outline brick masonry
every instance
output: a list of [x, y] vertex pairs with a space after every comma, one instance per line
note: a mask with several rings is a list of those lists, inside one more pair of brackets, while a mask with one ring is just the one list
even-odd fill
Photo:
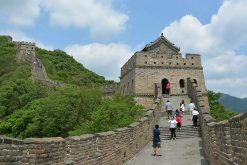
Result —
[[[171, 85], [171, 87], [169, 95], [172, 96], [188, 95], [187, 82], [187, 78], [191, 78], [196, 81], [202, 93], [204, 94], [208, 93], [206, 91], [204, 78], [203, 69], [201, 65], [201, 58], [199, 54], [187, 54], [184, 59], [179, 51], [181, 50], [175, 46], [170, 42], [162, 35], [159, 38], [147, 45], [146, 45], [144, 49], [135, 53], [121, 68], [120, 85], [120, 92], [125, 95], [129, 94], [133, 94], [137, 97], [136, 101], [140, 104], [144, 105], [147, 110], [151, 104], [152, 106], [152, 101], [155, 96], [164, 94], [164, 79], [167, 79]], [[155, 86], [159, 86], [160, 88], [159, 92], [155, 91]], [[181, 80], [184, 85], [181, 85]]]
[[93, 134], [87, 134], [79, 136], [75, 136], [64, 138], [59, 137], [49, 138], [31, 138], [20, 140], [3, 136], [0, 136], [0, 165], [15, 164], [15, 165], [30, 164], [45, 164], [58, 165], [65, 164], [69, 165], [73, 164], [94, 165], [102, 164], [115, 165], [124, 164], [125, 161], [131, 158], [143, 148], [152, 138], [152, 130], [154, 126], [158, 121], [161, 115], [161, 99], [156, 99], [152, 107], [145, 114], [145, 115], [136, 122], [124, 128], [120, 128], [112, 131]]
[[200, 90], [196, 84], [191, 81], [193, 80], [188, 79], [189, 94], [195, 101], [196, 106], [199, 107], [200, 114], [200, 122], [202, 130], [202, 137], [203, 147], [204, 153], [208, 161], [213, 165], [230, 165], [234, 164], [239, 165], [247, 165], [247, 113], [237, 115], [230, 119], [224, 121], [218, 122], [211, 116], [209, 114], [208, 98], [205, 96], [203, 96]]

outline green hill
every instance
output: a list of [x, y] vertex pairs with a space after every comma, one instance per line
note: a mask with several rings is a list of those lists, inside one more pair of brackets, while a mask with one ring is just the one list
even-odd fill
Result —
[[[112, 83], [112, 81], [107, 81], [102, 77], [87, 69], [64, 52], [60, 50], [50, 51], [38, 48], [36, 50], [36, 56], [41, 60], [45, 67], [49, 78], [64, 83], [63, 87], [52, 87], [46, 86], [38, 81], [32, 82], [31, 66], [31, 62], [16, 62], [16, 48], [14, 43], [9, 42], [6, 37], [0, 36], [0, 135], [4, 134], [8, 136], [21, 138], [34, 137], [49, 137], [60, 136], [65, 137], [69, 135], [78, 135], [84, 133], [89, 133], [112, 130], [112, 129], [126, 126], [135, 120], [141, 113], [141, 107], [133, 104], [133, 98], [125, 97], [117, 95], [112, 99], [106, 99], [102, 96], [102, 92], [98, 89], [105, 84]], [[105, 125], [101, 125], [102, 121]]]
[[73, 57], [68, 55], [64, 52], [60, 50], [48, 51], [43, 49], [37, 48], [36, 49], [36, 57], [38, 57], [43, 63], [46, 69], [49, 78], [55, 80], [68, 84], [73, 84], [81, 86], [89, 86], [109, 83], [112, 81], [106, 81], [104, 77], [100, 76], [93, 72], [87, 69], [81, 64], [74, 60]]
[[247, 98], [243, 98], [243, 99], [231, 96], [227, 94], [223, 94], [222, 92], [220, 99], [219, 97], [219, 102], [223, 104], [224, 106], [232, 111], [240, 113], [243, 112], [247, 112]]

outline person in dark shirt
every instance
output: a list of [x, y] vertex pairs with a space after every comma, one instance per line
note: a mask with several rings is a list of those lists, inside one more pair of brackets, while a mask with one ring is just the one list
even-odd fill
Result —
[[160, 134], [159, 125], [155, 125], [155, 128], [153, 130], [153, 144], [154, 152], [154, 156], [161, 156], [160, 151], [161, 145], [161, 141]]

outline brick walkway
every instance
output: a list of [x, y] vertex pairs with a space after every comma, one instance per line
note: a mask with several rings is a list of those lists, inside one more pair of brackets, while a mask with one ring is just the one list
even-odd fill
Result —
[[204, 159], [203, 154], [201, 143], [200, 133], [196, 129], [192, 128], [192, 122], [189, 115], [185, 115], [183, 118], [181, 132], [176, 131], [177, 135], [177, 140], [169, 140], [170, 133], [168, 128], [167, 117], [161, 117], [159, 123], [161, 130], [162, 141], [161, 152], [162, 156], [158, 157], [159, 156], [152, 156], [153, 153], [152, 142], [151, 142], [146, 146], [133, 158], [126, 163], [126, 165], [208, 165], [207, 161]]

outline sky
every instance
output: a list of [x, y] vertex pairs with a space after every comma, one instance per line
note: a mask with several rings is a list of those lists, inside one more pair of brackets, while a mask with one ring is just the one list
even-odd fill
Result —
[[145, 1], [141, 0], [0, 0], [0, 35], [11, 35], [15, 41], [30, 41], [35, 42], [37, 46], [48, 50], [59, 49], [63, 50], [73, 57], [87, 68], [104, 77], [111, 80], [119, 81], [120, 71], [121, 66], [137, 51], [141, 50], [145, 45], [158, 38], [162, 32], [166, 38], [180, 48], [183, 57], [185, 57], [185, 53], [196, 53], [201, 54], [202, 63], [204, 71], [205, 82], [207, 89], [225, 93], [242, 98], [247, 97], [247, 0], [157, 0], [153, 1], [149, 0]]

